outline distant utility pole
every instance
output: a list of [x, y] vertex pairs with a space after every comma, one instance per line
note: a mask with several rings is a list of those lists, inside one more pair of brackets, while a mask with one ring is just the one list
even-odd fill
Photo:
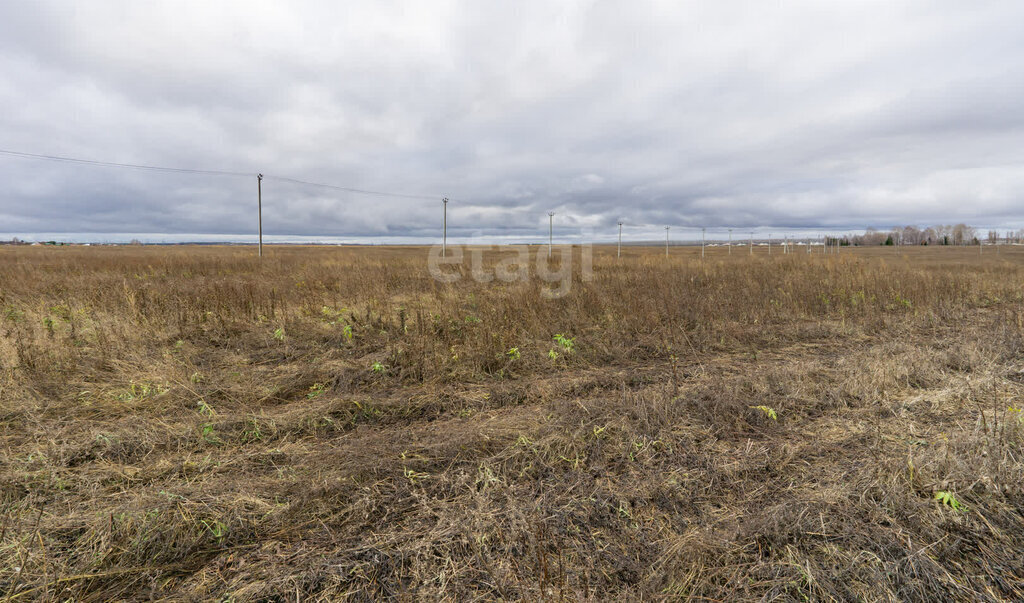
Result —
[[621, 250], [622, 230], [623, 222], [619, 221], [618, 224], [618, 241], [617, 254], [617, 258], [621, 258]]
[[750, 232], [749, 247], [749, 255], [751, 255], [752, 257], [753, 251], [753, 231]]
[[771, 242], [772, 236], [770, 232], [768, 235], [768, 255], [771, 255]]
[[666, 236], [666, 240], [665, 253], [667, 259], [669, 252], [669, 232], [670, 228], [669, 226], [665, 226]]
[[729, 231], [729, 242], [728, 255], [731, 255], [732, 243], [732, 228], [730, 228]]
[[447, 213], [447, 204], [449, 200], [448, 198], [442, 198], [443, 208], [443, 232], [442, 253], [442, 257], [446, 257], [446, 247]]
[[701, 255], [701, 259], [703, 260], [705, 256], [705, 234], [706, 230], [703, 226], [702, 229], [702, 238]]
[[263, 176], [262, 174], [257, 174], [258, 188], [258, 257], [262, 258], [262, 250], [263, 246], [262, 237], [262, 217], [261, 184]]
[[548, 258], [550, 258], [552, 253], [553, 227], [553, 217], [555, 214], [555, 212], [549, 212], [549, 239]]

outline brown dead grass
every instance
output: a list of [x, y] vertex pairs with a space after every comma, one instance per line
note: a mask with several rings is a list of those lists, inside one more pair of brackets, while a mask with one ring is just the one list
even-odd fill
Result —
[[[845, 250], [837, 256], [713, 250], [703, 263], [694, 249], [627, 249], [618, 262], [612, 249], [596, 249], [593, 281], [576, 280], [566, 297], [544, 300], [540, 282], [439, 284], [426, 271], [426, 250], [415, 248], [271, 248], [261, 263], [249, 248], [0, 248], [0, 591], [7, 600], [179, 599], [249, 601], [421, 599], [1022, 600], [1024, 594], [1024, 421], [1024, 338], [1024, 250], [922, 248]], [[957, 510], [934, 500], [937, 491], [951, 492], [965, 508]], [[561, 351], [551, 337], [558, 332], [575, 338], [574, 352]]]

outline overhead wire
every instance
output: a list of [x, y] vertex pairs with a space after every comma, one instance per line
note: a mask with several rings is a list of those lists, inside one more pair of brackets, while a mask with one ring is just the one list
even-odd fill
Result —
[[[55, 155], [31, 153], [4, 149], [0, 149], [0, 155], [5, 155], [24, 158], [37, 159], [96, 166], [176, 173], [185, 173], [209, 175], [241, 177], [250, 177], [257, 176], [257, 172], [247, 172], [224, 170], [216, 170], [185, 168], [139, 164], [114, 162]], [[302, 185], [324, 188], [365, 195], [424, 200], [434, 200], [439, 199], [443, 196], [434, 196], [387, 192], [309, 181], [283, 176], [278, 176], [271, 174], [263, 174], [263, 180], [270, 179]]]

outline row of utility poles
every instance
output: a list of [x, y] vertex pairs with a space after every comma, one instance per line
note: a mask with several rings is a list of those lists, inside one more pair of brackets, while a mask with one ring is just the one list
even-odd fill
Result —
[[[262, 174], [257, 174], [258, 204], [258, 256], [263, 257], [262, 214]], [[442, 198], [443, 220], [442, 257], [446, 257], [447, 239], [447, 210], [448, 198]], [[820, 236], [823, 253], [839, 253], [839, 240]], [[553, 218], [557, 213], [548, 211], [549, 226], [548, 258], [552, 256], [553, 240]], [[623, 222], [618, 220], [617, 258], [621, 258], [622, 232]], [[706, 236], [706, 228], [701, 228], [701, 258], [705, 258]], [[670, 237], [670, 226], [665, 226], [666, 239], [665, 248], [665, 256], [669, 257]], [[728, 254], [732, 255], [733, 241], [733, 228], [728, 228]], [[783, 253], [791, 253], [789, 240], [787, 235], [783, 243]], [[751, 255], [753, 254], [753, 240], [754, 232], [751, 231], [748, 248]], [[768, 255], [772, 254], [772, 233], [768, 234]], [[809, 238], [806, 243], [806, 253], [811, 254], [811, 244]], [[900, 244], [899, 240], [894, 238], [894, 247], [898, 248]], [[978, 245], [980, 254], [982, 245]]]
[[[442, 257], [446, 257], [447, 235], [447, 210], [448, 198], [443, 198], [443, 222]], [[548, 258], [552, 256], [553, 240], [553, 218], [557, 212], [548, 211], [549, 226]], [[838, 240], [834, 246], [827, 245], [828, 239], [820, 235], [818, 239], [822, 240], [823, 253], [833, 252], [838, 253]], [[618, 220], [617, 258], [621, 258], [622, 238], [622, 229], [624, 222]], [[701, 232], [701, 258], [704, 259], [706, 255], [706, 228], [702, 227]], [[666, 237], [665, 250], [665, 256], [669, 257], [670, 237], [670, 226], [665, 226]], [[733, 241], [733, 228], [728, 228], [728, 254], [732, 255]], [[789, 240], [787, 235], [783, 243], [783, 253], [791, 253]], [[753, 255], [753, 240], [754, 232], [750, 231], [749, 254]], [[768, 234], [768, 255], [771, 255], [772, 247], [772, 233]], [[809, 238], [806, 243], [806, 253], [811, 254], [811, 244]], [[262, 251], [262, 229], [260, 225], [260, 247]]]

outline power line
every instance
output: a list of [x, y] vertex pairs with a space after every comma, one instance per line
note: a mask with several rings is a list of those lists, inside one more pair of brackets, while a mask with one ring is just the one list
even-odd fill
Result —
[[[177, 173], [184, 173], [240, 177], [253, 177], [256, 173], [222, 170], [210, 170], [136, 164], [112, 162], [71, 157], [31, 153], [10, 150], [0, 149], [0, 154], [17, 157], [108, 167]], [[308, 181], [282, 176], [264, 175], [263, 179], [282, 181], [297, 184], [325, 188], [358, 194], [422, 200], [437, 200], [440, 196], [417, 195], [370, 190]]]
[[155, 171], [231, 176], [240, 176], [251, 177], [252, 173], [216, 170], [207, 170], [146, 165], [111, 162], [60, 156], [30, 153], [0, 149], [0, 154], [19, 157], [40, 159], [63, 162], [109, 167], [124, 168]]
[[264, 178], [304, 185], [325, 188], [366, 195], [382, 196], [422, 200], [427, 200], [436, 201], [441, 196], [416, 195], [412, 194], [394, 193], [361, 189], [307, 181], [281, 176], [265, 175]]

